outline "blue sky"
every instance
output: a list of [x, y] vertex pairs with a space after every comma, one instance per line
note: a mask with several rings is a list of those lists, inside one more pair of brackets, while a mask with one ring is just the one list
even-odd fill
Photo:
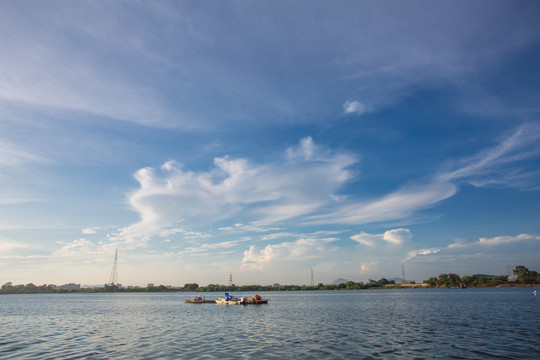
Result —
[[521, 264], [536, 270], [540, 267], [540, 46], [539, 3], [535, 1], [413, 1], [409, 2], [319, 1], [150, 1], [23, 1], [1, 1], [0, 8], [0, 282], [104, 284], [109, 278], [115, 249], [119, 249], [119, 281], [125, 285], [207, 283], [227, 283], [232, 272], [235, 284], [309, 283], [312, 268], [316, 282], [329, 282], [339, 277], [355, 281], [400, 277], [403, 264], [407, 278], [420, 281], [443, 272], [506, 274], [508, 264]]

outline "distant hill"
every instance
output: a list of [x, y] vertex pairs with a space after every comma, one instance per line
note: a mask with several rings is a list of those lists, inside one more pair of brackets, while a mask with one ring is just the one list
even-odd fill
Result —
[[338, 285], [344, 283], [345, 283], [350, 280], [348, 280], [343, 278], [339, 278], [327, 284], [330, 285]]

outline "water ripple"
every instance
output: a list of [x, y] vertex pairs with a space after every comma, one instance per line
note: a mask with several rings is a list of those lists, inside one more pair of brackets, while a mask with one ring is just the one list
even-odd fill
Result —
[[531, 359], [540, 357], [540, 337], [536, 319], [540, 318], [540, 303], [530, 295], [530, 289], [470, 289], [464, 290], [417, 289], [411, 290], [351, 291], [265, 293], [270, 300], [269, 305], [253, 306], [219, 306], [210, 304], [196, 305], [182, 303], [189, 294], [67, 294], [1, 296], [0, 301], [0, 359], [124, 359], [229, 358], [260, 359], [294, 358], [317, 359], [325, 358], [338, 359], [354, 358], [361, 359], [487, 359], [494, 358]]

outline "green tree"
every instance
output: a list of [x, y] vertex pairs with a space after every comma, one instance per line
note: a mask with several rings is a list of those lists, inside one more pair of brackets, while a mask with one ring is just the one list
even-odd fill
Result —
[[438, 277], [438, 281], [437, 286], [440, 287], [448, 287], [449, 285], [449, 278], [448, 274], [440, 274]]
[[459, 288], [461, 283], [459, 275], [453, 273], [449, 273], [451, 274], [448, 274], [448, 285], [446, 286], [453, 288]]
[[24, 289], [24, 292], [29, 293], [37, 293], [38, 291], [38, 287], [32, 283], [30, 283], [26, 285]]
[[196, 291], [199, 287], [200, 286], [196, 283], [186, 283], [183, 289], [189, 291]]
[[522, 284], [531, 284], [540, 283], [540, 275], [539, 273], [535, 271], [531, 271], [527, 268], [526, 267], [521, 265], [518, 265], [514, 267], [513, 273], [516, 278], [517, 282], [521, 283]]

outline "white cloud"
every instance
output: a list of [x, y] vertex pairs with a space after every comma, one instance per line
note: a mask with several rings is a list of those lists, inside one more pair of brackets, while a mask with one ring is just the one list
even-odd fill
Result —
[[201, 232], [183, 229], [184, 228], [172, 228], [170, 229], [166, 229], [159, 232], [159, 236], [162, 237], [166, 237], [177, 234], [181, 234], [184, 239], [201, 239], [210, 237], [212, 235]]
[[409, 229], [405, 229], [401, 228], [399, 229], [395, 229], [386, 231], [383, 236], [383, 240], [395, 245], [399, 245], [406, 241], [411, 239], [412, 238], [412, 234]]
[[95, 234], [98, 232], [93, 228], [84, 228], [86, 229], [81, 229], [82, 234], [86, 235]]
[[516, 236], [501, 236], [490, 238], [479, 238], [477, 243], [483, 245], [495, 245], [511, 243], [526, 241], [540, 241], [540, 236], [525, 234], [521, 234]]
[[338, 240], [337, 238], [326, 238], [322, 239], [312, 238], [302, 238], [293, 242], [285, 242], [272, 245], [270, 244], [258, 251], [255, 246], [250, 246], [248, 250], [244, 251], [244, 256], [242, 262], [242, 269], [251, 269], [262, 270], [277, 260], [281, 263], [288, 260], [300, 261], [300, 260], [320, 258], [332, 250], [329, 246], [329, 244]]
[[489, 238], [484, 237], [480, 238], [476, 241], [472, 242], [466, 242], [463, 240], [457, 241], [447, 246], [448, 249], [463, 249], [481, 246], [494, 246], [513, 243], [521, 242], [536, 241], [540, 241], [540, 236], [537, 235], [523, 234], [512, 236], [500, 236]]
[[360, 232], [362, 233], [351, 236], [351, 239], [363, 245], [370, 246], [374, 246], [376, 242], [377, 242], [382, 239], [382, 235], [380, 234], [369, 234], [364, 232]]
[[426, 249], [412, 250], [407, 253], [406, 261], [410, 260], [415, 257], [419, 255], [428, 255], [440, 253], [441, 249], [435, 248], [432, 249]]
[[370, 263], [365, 263], [361, 264], [360, 269], [360, 274], [362, 274], [363, 275], [368, 273], [373, 270], [373, 267], [379, 262], [368, 262]]
[[277, 231], [282, 230], [281, 228], [260, 226], [252, 224], [245, 224], [237, 223], [232, 226], [220, 227], [218, 230], [225, 232], [252, 232], [259, 233], [271, 231]]
[[268, 241], [286, 237], [290, 237], [296, 235], [291, 233], [285, 232], [277, 232], [279, 233], [274, 233], [265, 235], [261, 237], [261, 240], [264, 241]]
[[161, 167], [161, 174], [150, 168], [142, 168], [134, 174], [141, 187], [129, 196], [129, 203], [140, 215], [141, 221], [123, 229], [111, 239], [142, 245], [152, 236], [179, 221], [185, 221], [192, 226], [215, 222], [241, 215], [252, 220], [250, 225], [221, 228], [228, 231], [241, 229], [260, 228], [264, 225], [282, 221], [310, 213], [333, 201], [335, 191], [353, 175], [346, 169], [358, 160], [353, 156], [345, 153], [332, 153], [316, 147], [310, 138], [303, 138], [297, 147], [289, 148], [286, 153], [288, 159], [265, 164], [252, 164], [246, 159], [215, 158], [214, 163], [215, 167], [211, 171], [197, 173], [183, 170], [178, 164], [170, 161]]
[[234, 247], [243, 242], [249, 240], [242, 240], [226, 241], [217, 243], [209, 244], [203, 244], [197, 247], [189, 247], [179, 253], [179, 255], [193, 254], [207, 252], [212, 250], [221, 249], [225, 249]]
[[343, 105], [344, 110], [346, 114], [350, 114], [354, 113], [358, 115], [361, 115], [367, 112], [372, 111], [372, 107], [358, 101], [353, 101], [347, 100]]
[[381, 234], [371, 234], [363, 232], [362, 233], [351, 236], [351, 239], [363, 245], [372, 247], [381, 242], [384, 241], [393, 245], [400, 245], [406, 241], [412, 239], [413, 235], [409, 229], [400, 228], [386, 231]]
[[70, 243], [66, 243], [58, 242], [64, 245], [62, 248], [54, 252], [54, 256], [68, 257], [79, 256], [85, 256], [91, 254], [95, 254], [96, 250], [97, 250], [95, 244], [92, 242], [83, 238], [75, 240]]
[[[483, 177], [488, 171], [495, 171], [498, 165], [505, 164], [532, 156], [535, 151], [527, 151], [540, 136], [537, 126], [521, 127], [498, 145], [459, 162], [459, 166], [441, 171], [423, 184], [410, 184], [372, 201], [356, 202], [351, 198], [337, 196], [336, 191], [354, 175], [348, 168], [357, 162], [357, 157], [346, 153], [331, 152], [315, 145], [311, 138], [300, 139], [300, 145], [287, 149], [285, 159], [261, 164], [252, 163], [243, 158], [233, 159], [226, 156], [214, 159], [215, 167], [207, 172], [197, 172], [187, 171], [174, 161], [168, 161], [157, 171], [149, 167], [138, 170], [135, 176], [141, 187], [129, 196], [130, 206], [139, 213], [141, 221], [122, 229], [111, 237], [111, 241], [123, 241], [135, 246], [142, 246], [153, 236], [182, 220], [194, 227], [230, 219], [248, 220], [248, 226], [241, 223], [218, 228], [223, 232], [242, 231], [261, 232], [278, 229], [275, 225], [293, 218], [303, 217], [298, 222], [306, 224], [348, 224], [355, 225], [404, 219], [412, 216], [418, 211], [432, 207], [456, 194], [459, 182]], [[383, 240], [398, 246], [412, 236], [403, 229], [395, 229], [381, 235]], [[363, 233], [355, 235], [350, 239], [371, 247], [379, 238]]]
[[402, 219], [412, 215], [416, 211], [433, 206], [441, 201], [454, 195], [457, 190], [453, 184], [447, 183], [431, 183], [423, 186], [406, 187], [370, 202], [353, 203], [345, 206], [329, 214], [313, 216], [309, 218], [309, 223], [332, 224], [362, 224], [392, 220]]

